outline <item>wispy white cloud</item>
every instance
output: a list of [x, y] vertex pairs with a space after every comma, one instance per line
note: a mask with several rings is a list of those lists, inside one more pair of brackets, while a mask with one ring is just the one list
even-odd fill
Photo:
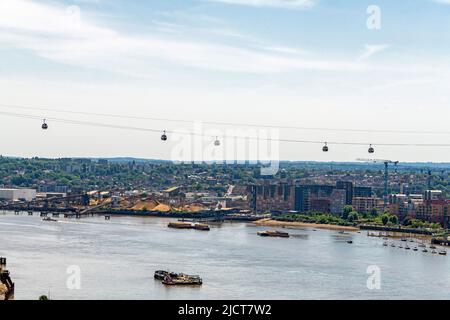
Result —
[[246, 48], [210, 42], [190, 41], [158, 36], [127, 35], [110, 28], [103, 27], [83, 19], [82, 11], [80, 16], [74, 15], [73, 10], [68, 10], [63, 6], [52, 6], [25, 0], [9, 0], [0, 2], [0, 43], [15, 47], [29, 50], [42, 57], [61, 63], [78, 66], [101, 69], [141, 76], [153, 71], [164, 63], [174, 65], [226, 72], [263, 73], [288, 72], [297, 70], [348, 71], [363, 70], [364, 66], [358, 63], [307, 59], [294, 55], [287, 56], [278, 52], [252, 48]]
[[259, 7], [272, 7], [297, 9], [300, 8], [308, 8], [313, 6], [317, 2], [314, 0], [206, 0], [212, 2], [217, 2], [235, 5], [241, 5]]
[[365, 60], [371, 57], [376, 54], [381, 52], [389, 48], [389, 45], [385, 44], [369, 44], [365, 46], [364, 52], [360, 55], [359, 60]]
[[450, 0], [432, 0], [432, 2], [434, 2], [444, 4], [450, 5]]

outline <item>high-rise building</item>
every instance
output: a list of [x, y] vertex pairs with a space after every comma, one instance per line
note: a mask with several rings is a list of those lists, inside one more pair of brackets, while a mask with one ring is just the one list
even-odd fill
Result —
[[353, 190], [353, 197], [356, 198], [356, 197], [363, 198], [368, 198], [372, 197], [372, 188], [370, 187], [355, 186]]
[[337, 189], [345, 190], [345, 203], [346, 205], [350, 205], [352, 204], [354, 187], [352, 182], [348, 181], [337, 181], [336, 186]]

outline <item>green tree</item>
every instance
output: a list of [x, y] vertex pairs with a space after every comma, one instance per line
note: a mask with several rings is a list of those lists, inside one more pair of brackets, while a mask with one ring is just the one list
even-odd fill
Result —
[[381, 217], [382, 224], [385, 226], [389, 221], [389, 216], [387, 214], [383, 214]]
[[359, 214], [355, 211], [353, 211], [349, 213], [347, 220], [351, 222], [354, 222], [359, 220]]
[[398, 224], [398, 217], [394, 215], [391, 215], [389, 218], [389, 222], [390, 222], [394, 224]]
[[350, 213], [353, 211], [353, 207], [349, 205], [346, 205], [343, 210], [342, 218], [346, 220], [348, 219]]

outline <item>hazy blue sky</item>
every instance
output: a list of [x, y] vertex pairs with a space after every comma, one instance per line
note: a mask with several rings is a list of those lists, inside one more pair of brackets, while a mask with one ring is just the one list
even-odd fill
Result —
[[[176, 119], [313, 127], [390, 130], [450, 131], [450, 0], [385, 0], [381, 1], [347, 0], [153, 0], [146, 1], [114, 0], [43, 1], [0, 0], [0, 104], [17, 105]], [[170, 158], [174, 142], [162, 144], [157, 133], [152, 133], [51, 123], [49, 132], [41, 132], [39, 120], [11, 118], [1, 114], [0, 154], [28, 156], [135, 156], [149, 158]], [[279, 132], [279, 138], [309, 140], [375, 143], [450, 143], [450, 134], [358, 133], [285, 129]], [[367, 146], [331, 146], [331, 153], [323, 154], [319, 145], [280, 143], [280, 158], [296, 160], [352, 160], [367, 156]], [[374, 157], [405, 161], [450, 161], [450, 148], [380, 147]], [[98, 118], [94, 121], [164, 130], [189, 129], [189, 125], [137, 119]], [[32, 114], [44, 118], [93, 119], [78, 115], [0, 107], [0, 111]], [[369, 29], [367, 7], [374, 4], [381, 9], [381, 29]]]

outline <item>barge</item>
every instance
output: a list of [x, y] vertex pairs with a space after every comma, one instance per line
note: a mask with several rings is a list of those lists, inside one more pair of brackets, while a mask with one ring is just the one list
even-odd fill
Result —
[[277, 231], [260, 231], [262, 232], [258, 232], [257, 234], [262, 237], [276, 237], [289, 238], [289, 233]]
[[202, 285], [202, 279], [200, 276], [196, 275], [189, 275], [181, 273], [177, 273], [168, 271], [161, 270], [157, 270], [156, 272], [155, 270], [154, 278], [158, 280], [162, 280], [162, 284], [170, 286], [181, 285]]
[[11, 281], [10, 273], [6, 268], [6, 258], [0, 257], [0, 300], [14, 300], [14, 290], [15, 286], [12, 280]]
[[181, 229], [192, 229], [204, 231], [209, 231], [210, 229], [209, 225], [200, 223], [180, 222], [172, 222], [168, 224], [169, 229], [170, 228]]

